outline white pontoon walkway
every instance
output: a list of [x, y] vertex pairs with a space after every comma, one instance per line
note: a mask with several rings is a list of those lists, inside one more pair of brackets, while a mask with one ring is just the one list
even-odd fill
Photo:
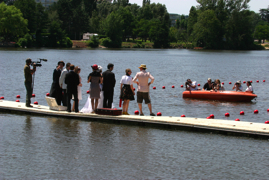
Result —
[[25, 103], [0, 100], [0, 112], [6, 112], [31, 114], [51, 116], [69, 118], [76, 119], [80, 119], [92, 121], [103, 121], [111, 123], [124, 124], [129, 124], [147, 126], [157, 126], [163, 128], [168, 128], [192, 131], [205, 132], [220, 134], [242, 136], [253, 137], [251, 138], [268, 139], [269, 141], [269, 124], [249, 122], [236, 121], [215, 119], [193, 118], [180, 117], [164, 116], [146, 116], [128, 115], [112, 116], [92, 114], [74, 113], [69, 113], [65, 111], [56, 111], [50, 110], [48, 106], [36, 105], [32, 108], [25, 107]]

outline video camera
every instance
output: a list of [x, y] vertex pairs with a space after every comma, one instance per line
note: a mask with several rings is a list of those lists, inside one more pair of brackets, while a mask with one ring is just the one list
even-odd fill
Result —
[[39, 59], [39, 61], [32, 61], [31, 64], [32, 66], [41, 67], [42, 66], [41, 61], [47, 62], [47, 59]]

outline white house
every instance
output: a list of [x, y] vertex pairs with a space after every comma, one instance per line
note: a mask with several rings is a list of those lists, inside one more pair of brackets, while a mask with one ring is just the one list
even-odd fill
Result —
[[94, 36], [98, 36], [98, 34], [92, 33], [86, 32], [88, 33], [84, 33], [83, 36], [83, 40], [92, 40], [90, 39]]

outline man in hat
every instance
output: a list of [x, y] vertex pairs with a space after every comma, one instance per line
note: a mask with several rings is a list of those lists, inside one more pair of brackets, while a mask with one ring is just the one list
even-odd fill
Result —
[[213, 86], [213, 83], [211, 82], [211, 78], [207, 78], [209, 79], [207, 80], [208, 82], [204, 84], [203, 89], [204, 90], [212, 90]]
[[36, 70], [35, 62], [33, 65], [33, 69], [30, 69], [30, 66], [32, 62], [30, 58], [29, 58], [27, 59], [26, 60], [26, 65], [24, 67], [25, 84], [26, 92], [26, 107], [33, 107], [33, 106], [29, 104], [31, 104], [31, 100], [30, 99], [32, 96], [32, 90], [33, 92], [32, 85], [32, 76]]
[[[150, 101], [149, 91], [149, 87], [154, 81], [154, 77], [148, 72], [146, 72], [146, 68], [147, 69], [145, 64], [141, 64], [139, 68], [140, 70], [141, 71], [137, 73], [133, 80], [133, 82], [137, 84], [138, 85], [137, 96], [137, 101], [139, 108], [141, 117], [142, 116], [144, 115], [142, 109], [142, 104], [143, 100], [145, 100], [145, 104], [148, 104], [148, 106], [150, 113], [151, 116], [155, 116], [156, 115], [152, 112], [151, 99]], [[151, 82], [148, 82], [148, 79], [151, 79]], [[138, 81], [135, 80], [139, 79], [138, 80]]]
[[66, 103], [67, 99], [67, 92], [66, 94], [67, 85], [65, 83], [65, 78], [67, 73], [69, 72], [71, 63], [68, 62], [66, 65], [66, 67], [61, 73], [60, 79], [59, 80], [59, 84], [62, 89], [63, 94], [62, 98], [62, 102], [63, 106], [67, 106], [67, 101]]
[[70, 65], [70, 70], [67, 74], [65, 78], [65, 82], [67, 85], [67, 111], [70, 112], [71, 112], [71, 105], [70, 100], [72, 99], [72, 95], [74, 96], [75, 110], [75, 112], [79, 112], [78, 109], [78, 95], [77, 86], [78, 86], [80, 82], [79, 79], [79, 75], [76, 73], [74, 71], [75, 66], [74, 65]]
[[243, 91], [243, 86], [242, 88], [241, 82], [239, 79], [234, 85], [232, 89], [234, 90], [235, 88], [235, 91]]
[[54, 68], [53, 76], [53, 80], [50, 92], [50, 97], [54, 97], [55, 98], [58, 105], [61, 105], [62, 97], [62, 89], [59, 84], [59, 79], [63, 68], [65, 64], [63, 61], [59, 61], [57, 66], [55, 70]]
[[115, 75], [112, 71], [114, 67], [114, 64], [109, 63], [107, 67], [109, 69], [103, 73], [103, 89], [102, 89], [104, 93], [103, 106], [103, 108], [111, 108], [112, 106], [113, 101], [114, 89], [116, 82]]

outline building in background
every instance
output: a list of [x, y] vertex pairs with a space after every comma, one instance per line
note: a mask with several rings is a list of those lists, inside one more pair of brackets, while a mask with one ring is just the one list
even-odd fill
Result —
[[55, 2], [59, 1], [57, 0], [34, 0], [37, 2], [35, 3], [40, 3], [46, 8], [47, 8]]

